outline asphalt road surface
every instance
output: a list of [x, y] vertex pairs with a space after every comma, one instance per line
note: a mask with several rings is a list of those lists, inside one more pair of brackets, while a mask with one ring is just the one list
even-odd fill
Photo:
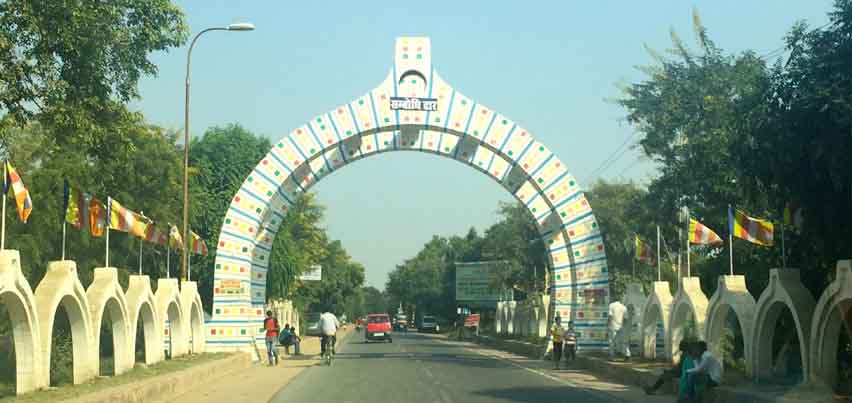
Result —
[[479, 354], [462, 343], [454, 343], [439, 336], [410, 332], [406, 333], [394, 332], [393, 343], [379, 342], [365, 343], [361, 333], [352, 332], [348, 338], [339, 342], [336, 355], [331, 367], [316, 365], [304, 371], [272, 398], [271, 402], [396, 403], [540, 402], [544, 403], [559, 402], [585, 403], [614, 402], [605, 395], [592, 393], [561, 384], [539, 374], [516, 366], [509, 362]]

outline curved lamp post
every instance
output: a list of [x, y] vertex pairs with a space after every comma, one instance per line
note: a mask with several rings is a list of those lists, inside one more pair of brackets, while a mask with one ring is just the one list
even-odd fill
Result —
[[192, 50], [196, 42], [201, 35], [207, 32], [214, 31], [251, 31], [255, 29], [254, 25], [250, 23], [235, 23], [224, 27], [211, 27], [203, 30], [196, 34], [191, 43], [188, 51], [186, 65], [185, 98], [185, 117], [184, 140], [185, 144], [184, 157], [183, 205], [183, 226], [182, 231], [184, 246], [182, 256], [181, 273], [180, 277], [181, 281], [187, 281], [188, 277], [188, 253], [190, 253], [191, 241], [188, 222], [189, 216], [188, 212], [189, 208], [188, 183], [188, 164], [190, 140], [189, 131], [189, 110], [190, 88], [190, 66]]

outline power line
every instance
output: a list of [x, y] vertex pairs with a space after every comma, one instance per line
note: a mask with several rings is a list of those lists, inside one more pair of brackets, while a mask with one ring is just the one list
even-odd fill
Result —
[[611, 164], [619, 159], [624, 154], [623, 150], [630, 149], [625, 147], [633, 138], [637, 132], [634, 131], [612, 152], [602, 163], [589, 174], [587, 175], [585, 183], [587, 183], [596, 176], [598, 175], [608, 168]]

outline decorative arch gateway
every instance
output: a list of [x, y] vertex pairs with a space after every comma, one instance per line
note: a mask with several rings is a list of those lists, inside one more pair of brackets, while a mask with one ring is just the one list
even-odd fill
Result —
[[423, 37], [403, 37], [396, 40], [394, 64], [389, 75], [379, 86], [353, 101], [314, 118], [291, 132], [276, 144], [249, 175], [233, 199], [226, 214], [218, 242], [215, 262], [213, 318], [207, 323], [207, 347], [211, 350], [248, 348], [251, 342], [262, 343], [261, 327], [269, 256], [275, 236], [288, 208], [297, 196], [328, 175], [348, 164], [372, 155], [392, 151], [418, 151], [435, 154], [460, 161], [484, 173], [500, 184], [526, 206], [538, 222], [541, 235], [549, 247], [554, 285], [550, 310], [564, 317], [572, 318], [583, 335], [581, 344], [588, 348], [605, 346], [606, 311], [609, 291], [606, 257], [600, 231], [591, 209], [577, 182], [564, 165], [545, 145], [533, 139], [529, 132], [508, 118], [474, 101], [453, 88], [438, 76], [432, 65], [430, 39]]

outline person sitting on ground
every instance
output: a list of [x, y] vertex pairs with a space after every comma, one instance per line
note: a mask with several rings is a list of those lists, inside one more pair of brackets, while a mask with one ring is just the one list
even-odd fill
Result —
[[576, 359], [577, 344], [577, 333], [574, 327], [573, 321], [568, 321], [568, 328], [564, 334], [564, 341], [565, 349], [564, 353], [567, 361], [569, 357], [572, 361]]
[[643, 388], [646, 394], [650, 395], [655, 394], [658, 389], [663, 385], [666, 380], [675, 379], [679, 378], [683, 373], [683, 367], [690, 369], [693, 367], [693, 362], [689, 354], [691, 346], [691, 343], [683, 339], [679, 344], [678, 353], [679, 358], [677, 364], [670, 368], [662, 372], [653, 385], [649, 386], [645, 385]]
[[292, 344], [292, 336], [290, 332], [290, 325], [286, 323], [279, 336], [279, 342], [284, 348], [285, 354], [290, 355], [289, 349]]
[[554, 368], [559, 370], [559, 365], [562, 357], [563, 349], [563, 340], [565, 331], [561, 324], [561, 317], [556, 315], [554, 322], [549, 331], [552, 337], [553, 343], [553, 354]]
[[707, 344], [703, 341], [699, 341], [693, 346], [692, 357], [698, 363], [694, 368], [687, 370], [687, 393], [693, 401], [702, 401], [703, 394], [707, 388], [713, 388], [719, 386], [722, 380], [723, 373], [721, 363], [712, 354], [707, 348]]
[[294, 347], [294, 355], [301, 355], [300, 349], [300, 345], [301, 339], [297, 334], [295, 326], [290, 326], [289, 330], [290, 336], [290, 342]]

